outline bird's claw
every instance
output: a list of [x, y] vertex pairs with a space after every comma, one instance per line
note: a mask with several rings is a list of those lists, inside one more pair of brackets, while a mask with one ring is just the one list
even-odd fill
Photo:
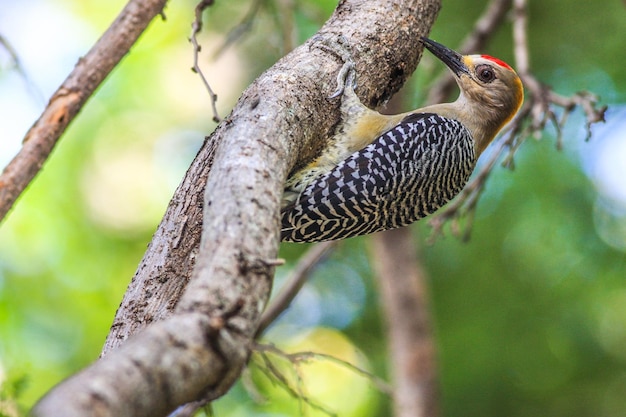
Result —
[[335, 91], [327, 99], [332, 99], [336, 98], [340, 96], [344, 93], [346, 86], [347, 86], [353, 90], [356, 88], [356, 74], [353, 61], [348, 61], [350, 62], [345, 62], [337, 76], [337, 87]]
[[347, 38], [340, 34], [337, 39], [333, 40], [329, 38], [325, 38], [320, 35], [316, 35], [313, 39], [313, 46], [330, 53], [340, 58], [344, 63], [337, 76], [337, 85], [336, 89], [327, 99], [333, 99], [339, 97], [344, 93], [346, 86], [347, 86], [353, 90], [356, 88], [356, 80], [355, 65]]

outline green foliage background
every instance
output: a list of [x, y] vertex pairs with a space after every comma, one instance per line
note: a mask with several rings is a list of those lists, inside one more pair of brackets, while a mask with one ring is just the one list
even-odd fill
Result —
[[[541, 141], [529, 140], [518, 153], [514, 172], [497, 167], [479, 204], [471, 240], [465, 244], [448, 235], [431, 245], [424, 243], [430, 231], [426, 221], [413, 226], [429, 276], [439, 363], [443, 416], [626, 416], [626, 214], [625, 206], [595, 180], [592, 158], [609, 134], [625, 139], [623, 106], [626, 102], [626, 78], [623, 67], [626, 9], [620, 1], [551, 0], [532, 3], [529, 25], [532, 67], [540, 78], [563, 95], [590, 89], [611, 106], [606, 126], [594, 128], [595, 138], [585, 143], [584, 119], [577, 113], [564, 132], [565, 150], [555, 150], [554, 131], [548, 129]], [[165, 21], [155, 21], [137, 45], [74, 122], [45, 167], [0, 227], [0, 380], [3, 397], [15, 398], [24, 410], [52, 386], [96, 359], [125, 289], [174, 190], [204, 137], [213, 129], [208, 98], [198, 77], [191, 72], [192, 50], [188, 40], [194, 2], [169, 2]], [[287, 350], [314, 350], [336, 355], [385, 377], [386, 354], [376, 286], [370, 270], [367, 237], [348, 240], [319, 268], [290, 311], [269, 331], [266, 338]], [[219, 97], [220, 112], [225, 115], [247, 83], [282, 56], [283, 2], [265, 0], [250, 29], [237, 43], [214, 61], [210, 57], [248, 12], [251, 2], [219, 2], [208, 11], [202, 62]], [[358, 375], [324, 361], [313, 361], [300, 369], [310, 398], [343, 416], [388, 416], [390, 400]], [[298, 415], [305, 406], [270, 383], [254, 365], [249, 376], [268, 401], [258, 404], [241, 384], [216, 404], [217, 416]], [[46, 2], [81, 24], [86, 49], [109, 24], [125, 2], [58, 0]], [[431, 37], [454, 48], [471, 28], [486, 3], [446, 0]], [[298, 0], [293, 14], [298, 44], [311, 35], [331, 13], [336, 2]], [[413, 77], [410, 106], [418, 106], [440, 64], [432, 62]], [[485, 52], [513, 63], [510, 24], [504, 25]], [[277, 286], [306, 246], [284, 244], [280, 254], [290, 262], [278, 272]], [[15, 73], [0, 65], [0, 90]], [[297, 384], [297, 373], [286, 366], [284, 372]], [[308, 415], [322, 415], [318, 410], [308, 409]], [[9, 2], [1, 0], [0, 15]]]

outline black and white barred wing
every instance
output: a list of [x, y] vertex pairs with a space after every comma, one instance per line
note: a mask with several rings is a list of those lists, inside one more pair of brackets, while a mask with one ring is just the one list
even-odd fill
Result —
[[281, 238], [285, 241], [309, 242], [339, 239], [405, 226], [435, 211], [460, 192], [467, 181], [475, 165], [475, 153], [471, 134], [461, 123], [433, 114], [422, 113], [409, 115], [398, 125], [382, 135], [369, 145], [353, 154], [327, 173], [315, 180], [301, 193], [293, 204], [283, 209]]

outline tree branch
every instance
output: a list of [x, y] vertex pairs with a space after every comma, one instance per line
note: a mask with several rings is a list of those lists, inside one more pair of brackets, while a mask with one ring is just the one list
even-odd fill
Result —
[[63, 83], [53, 95], [43, 113], [26, 134], [21, 150], [5, 168], [0, 176], [0, 221], [5, 217], [19, 196], [39, 171], [67, 127], [101, 83], [128, 52], [154, 17], [161, 14], [167, 0], [130, 0], [114, 22], [84, 57], [79, 60], [74, 69]]
[[[279, 211], [282, 186], [290, 169], [311, 159], [321, 148], [337, 120], [339, 104], [325, 99], [335, 88], [335, 77], [342, 63], [308, 41], [270, 68], [245, 91], [230, 115], [221, 123], [200, 152], [177, 191], [127, 293], [106, 346], [107, 356], [59, 385], [38, 403], [34, 410], [34, 416], [146, 416], [163, 415], [181, 404], [200, 399], [213, 399], [225, 393], [237, 378], [248, 357], [250, 346], [270, 291], [279, 241]], [[439, 1], [431, 0], [388, 0], [376, 2], [344, 0], [318, 34], [322, 38], [337, 39], [340, 34], [350, 40], [360, 80], [359, 93], [363, 101], [373, 106], [379, 105], [398, 89], [415, 68], [421, 51], [417, 39], [428, 32], [440, 7]], [[120, 341], [157, 318], [169, 316], [138, 333], [118, 349], [112, 350]], [[204, 195], [201, 212], [198, 195]], [[200, 223], [202, 227], [202, 240], [198, 241]], [[184, 294], [177, 304], [177, 297], [184, 289]]]
[[213, 5], [215, 0], [202, 0], [196, 5], [195, 12], [195, 18], [192, 24], [192, 33], [190, 37], [190, 41], [193, 47], [193, 65], [192, 70], [199, 75], [209, 95], [213, 116], [213, 121], [218, 123], [222, 120], [218, 113], [216, 105], [217, 99], [217, 94], [214, 92], [199, 65], [199, 56], [201, 49], [196, 36], [201, 32], [203, 24], [202, 21], [202, 15], [205, 9]]

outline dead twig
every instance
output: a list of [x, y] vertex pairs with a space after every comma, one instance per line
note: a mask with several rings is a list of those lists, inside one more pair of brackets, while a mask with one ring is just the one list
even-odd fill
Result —
[[[331, 417], [335, 417], [338, 415], [321, 404], [312, 399], [305, 391], [305, 387], [302, 374], [297, 363], [292, 360], [289, 355], [270, 345], [258, 345], [254, 347], [253, 353], [257, 354], [262, 360], [254, 362], [258, 369], [273, 383], [284, 390], [291, 396], [299, 401], [300, 409], [300, 415], [306, 415], [305, 404], [314, 409], [322, 412]], [[289, 377], [286, 376], [276, 365], [268, 355], [273, 354], [285, 360], [294, 365], [292, 368], [294, 370], [296, 382], [296, 387], [293, 387]]]
[[192, 71], [198, 74], [209, 94], [213, 116], [213, 121], [217, 123], [221, 121], [216, 105], [218, 97], [216, 93], [214, 92], [199, 65], [199, 55], [201, 51], [201, 47], [197, 39], [197, 35], [201, 32], [203, 24], [202, 21], [202, 15], [205, 9], [206, 9], [214, 4], [214, 0], [202, 0], [195, 6], [195, 18], [192, 24], [192, 32], [189, 40], [192, 44], [194, 49]]
[[[253, 362], [257, 367], [271, 382], [276, 383], [289, 394], [300, 401], [301, 415], [306, 415], [304, 408], [305, 404], [330, 416], [337, 415], [305, 394], [304, 378], [299, 366], [315, 360], [320, 360], [329, 361], [347, 369], [357, 374], [371, 382], [379, 391], [391, 396], [393, 391], [392, 387], [385, 381], [370, 372], [352, 364], [346, 361], [327, 354], [307, 351], [303, 352], [288, 353], [283, 351], [272, 344], [262, 344], [256, 343], [253, 347], [253, 354], [257, 355], [261, 360]], [[290, 379], [278, 367], [274, 362], [272, 356], [285, 361], [292, 366], [295, 376], [297, 387], [293, 387]]]
[[393, 393], [393, 389], [388, 382], [370, 372], [365, 370], [346, 361], [331, 355], [317, 352], [306, 351], [302, 352], [286, 353], [272, 344], [265, 344], [255, 343], [253, 347], [255, 352], [273, 354], [287, 360], [293, 364], [299, 365], [303, 363], [308, 363], [313, 360], [324, 360], [332, 362], [345, 368], [365, 378], [369, 381], [381, 392], [390, 395]]

